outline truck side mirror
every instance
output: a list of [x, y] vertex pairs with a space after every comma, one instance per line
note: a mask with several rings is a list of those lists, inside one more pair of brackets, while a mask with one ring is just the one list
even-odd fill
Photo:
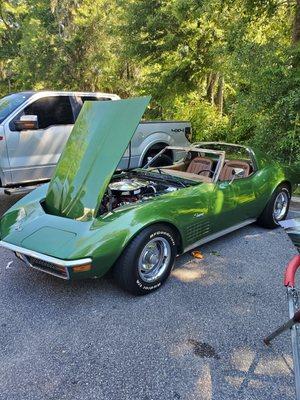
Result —
[[37, 130], [38, 128], [38, 119], [37, 115], [22, 115], [19, 120], [14, 121], [15, 127], [15, 129], [18, 131], [31, 130]]

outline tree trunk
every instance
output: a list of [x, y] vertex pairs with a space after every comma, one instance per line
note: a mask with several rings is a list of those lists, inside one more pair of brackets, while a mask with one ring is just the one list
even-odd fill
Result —
[[224, 79], [223, 75], [220, 75], [218, 82], [218, 86], [216, 95], [215, 100], [215, 104], [217, 105], [220, 115], [223, 115], [224, 94]]
[[213, 72], [211, 72], [208, 77], [207, 80], [207, 94], [206, 96], [211, 105], [212, 105], [216, 104], [214, 102], [215, 86], [218, 78], [218, 74]]
[[300, 0], [296, 0], [296, 6], [294, 20], [293, 27], [293, 31], [292, 40], [293, 44], [298, 44], [300, 41]]

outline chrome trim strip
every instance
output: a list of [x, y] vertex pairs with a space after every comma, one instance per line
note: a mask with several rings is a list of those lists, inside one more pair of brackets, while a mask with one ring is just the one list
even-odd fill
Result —
[[184, 253], [193, 249], [199, 246], [219, 238], [234, 231], [251, 224], [257, 221], [255, 220], [257, 219], [249, 219], [244, 221], [229, 228], [220, 231], [206, 237], [205, 237], [191, 245], [187, 246], [184, 250]]
[[13, 251], [14, 252], [16, 252], [51, 263], [61, 266], [66, 267], [70, 267], [78, 265], [88, 264], [92, 262], [92, 258], [86, 258], [74, 260], [64, 260], [60, 259], [40, 253], [27, 249], [8, 243], [4, 241], [0, 241], [0, 247], [3, 247]]

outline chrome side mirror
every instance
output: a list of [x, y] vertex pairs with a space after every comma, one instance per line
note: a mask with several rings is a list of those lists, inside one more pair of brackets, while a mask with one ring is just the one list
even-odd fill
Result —
[[230, 184], [237, 178], [243, 178], [245, 174], [245, 172], [243, 168], [234, 168], [232, 172], [232, 178], [230, 182]]

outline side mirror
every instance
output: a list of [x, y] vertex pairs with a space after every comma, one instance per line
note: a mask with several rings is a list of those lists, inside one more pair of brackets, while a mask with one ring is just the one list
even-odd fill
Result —
[[237, 178], [243, 178], [245, 173], [244, 169], [242, 168], [234, 168], [232, 172], [232, 178], [230, 182], [231, 183]]
[[14, 121], [15, 127], [15, 129], [18, 131], [31, 130], [37, 130], [38, 128], [38, 119], [37, 115], [22, 115], [19, 120]]

